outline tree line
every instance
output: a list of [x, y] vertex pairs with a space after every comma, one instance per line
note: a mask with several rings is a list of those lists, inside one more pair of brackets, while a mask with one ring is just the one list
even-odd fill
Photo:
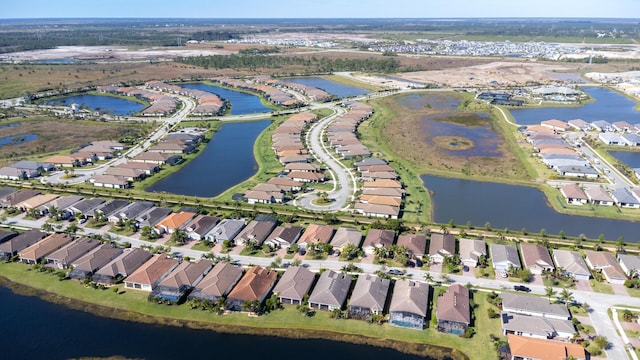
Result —
[[279, 56], [251, 55], [234, 55], [219, 55], [192, 57], [177, 57], [173, 61], [199, 67], [219, 69], [236, 68], [254, 69], [261, 68], [275, 69], [290, 66], [303, 66], [312, 72], [358, 71], [380, 72], [385, 73], [395, 72], [399, 70], [400, 66], [399, 62], [392, 58], [376, 59], [372, 58], [362, 59], [335, 59], [310, 57], [310, 58]]

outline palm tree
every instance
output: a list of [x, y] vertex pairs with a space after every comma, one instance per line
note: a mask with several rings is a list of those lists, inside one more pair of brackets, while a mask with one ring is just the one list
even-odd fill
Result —
[[550, 286], [549, 286], [545, 288], [545, 297], [546, 295], [549, 299], [549, 302], [551, 302], [551, 298], [555, 295], [555, 290]]
[[573, 293], [566, 289], [562, 289], [564, 290], [560, 293], [558, 298], [564, 302], [567, 308], [568, 308], [569, 304], [572, 303], [573, 303], [574, 299]]
[[424, 278], [426, 282], [431, 283], [433, 281], [433, 277], [429, 272], [425, 272], [424, 277]]

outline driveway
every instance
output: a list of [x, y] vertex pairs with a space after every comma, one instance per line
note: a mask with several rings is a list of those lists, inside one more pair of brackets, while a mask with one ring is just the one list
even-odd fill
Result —
[[593, 291], [593, 290], [589, 282], [590, 281], [582, 280], [578, 280], [575, 282], [576, 286], [576, 290], [585, 291]]

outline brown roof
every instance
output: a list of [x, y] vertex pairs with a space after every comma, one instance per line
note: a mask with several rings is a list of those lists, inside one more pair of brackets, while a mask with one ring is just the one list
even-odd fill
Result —
[[564, 186], [560, 189], [566, 198], [581, 199], [588, 199], [585, 193], [580, 187], [579, 185], [575, 184], [569, 184]]
[[386, 205], [394, 206], [398, 207], [402, 204], [402, 199], [397, 197], [384, 196], [370, 195], [361, 195], [360, 200], [369, 204]]
[[415, 255], [424, 255], [426, 250], [426, 236], [419, 234], [405, 234], [398, 237], [397, 244], [398, 247], [405, 246], [409, 251]]
[[545, 360], [564, 360], [570, 357], [578, 359], [586, 359], [585, 349], [580, 345], [536, 338], [520, 336], [509, 334], [508, 339], [510, 349], [512, 355], [522, 358], [527, 358]]
[[197, 286], [196, 292], [205, 295], [218, 296], [226, 296], [231, 289], [238, 281], [242, 275], [242, 269], [227, 262], [220, 262], [213, 267], [213, 268], [203, 279]]
[[363, 184], [363, 188], [402, 188], [402, 183], [401, 185], [400, 181], [394, 180], [376, 180], [378, 181], [364, 182]]
[[546, 247], [539, 245], [533, 244], [529, 244], [521, 243], [521, 251], [523, 259], [524, 265], [529, 268], [536, 266], [542, 269], [553, 269], [554, 267], [549, 251]]
[[134, 272], [130, 276], [126, 278], [126, 282], [151, 285], [159, 279], [172, 268], [177, 265], [179, 261], [174, 258], [170, 258], [163, 254], [153, 257]]
[[42, 258], [47, 255], [56, 250], [69, 243], [73, 240], [72, 237], [66, 234], [60, 234], [56, 233], [51, 235], [35, 244], [19, 252], [20, 259], [23, 259], [35, 261]]
[[165, 286], [178, 289], [185, 285], [192, 287], [195, 286], [200, 279], [202, 275], [206, 273], [213, 266], [212, 261], [201, 259], [194, 262], [184, 261], [173, 271], [169, 275], [169, 276], [160, 282], [158, 286]]
[[429, 255], [433, 256], [434, 255], [439, 254], [442, 256], [450, 256], [455, 254], [455, 239], [454, 235], [450, 234], [432, 233], [430, 237]]
[[259, 266], [255, 266], [250, 269], [247, 272], [229, 294], [228, 299], [236, 299], [246, 301], [260, 300], [269, 291], [270, 291], [277, 278], [277, 273]]
[[330, 225], [326, 225], [310, 224], [300, 238], [299, 243], [313, 244], [318, 243], [326, 244], [330, 241], [332, 237], [334, 232], [334, 228]]
[[438, 299], [436, 314], [438, 320], [445, 320], [463, 323], [470, 324], [471, 320], [470, 316], [469, 299], [469, 290], [465, 287], [459, 284], [454, 284], [442, 295]]
[[392, 230], [370, 229], [366, 236], [362, 248], [370, 246], [375, 247], [387, 247], [393, 245], [395, 237], [395, 232]]

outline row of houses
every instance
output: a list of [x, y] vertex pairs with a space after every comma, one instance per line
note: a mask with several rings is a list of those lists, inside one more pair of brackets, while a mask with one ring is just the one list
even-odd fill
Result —
[[217, 95], [209, 92], [197, 89], [192, 89], [170, 84], [160, 81], [150, 81], [145, 83], [145, 86], [151, 89], [165, 93], [175, 94], [189, 97], [195, 99], [197, 103], [196, 107], [191, 111], [190, 115], [195, 116], [213, 116], [222, 114], [226, 110], [227, 103]]
[[217, 82], [225, 86], [256, 92], [264, 96], [269, 101], [279, 106], [288, 107], [294, 107], [299, 105], [302, 103], [293, 96], [275, 86], [277, 81], [267, 76], [261, 76], [251, 79], [214, 78], [211, 81]]
[[539, 296], [502, 292], [501, 317], [503, 334], [507, 336], [511, 354], [513, 359], [549, 359], [553, 358], [562, 359], [569, 358], [586, 359], [586, 354], [584, 349], [581, 345], [567, 342], [577, 334], [569, 309], [563, 304], [553, 303]]
[[171, 114], [177, 109], [178, 103], [174, 97], [151, 91], [132, 87], [122, 87], [110, 85], [112, 86], [98, 86], [96, 91], [134, 97], [150, 102], [152, 104], [140, 112], [144, 116], [165, 116]]
[[296, 83], [291, 81], [281, 80], [277, 80], [274, 84], [275, 86], [287, 88], [303, 94], [309, 97], [313, 101], [318, 101], [320, 102], [333, 100], [334, 96], [321, 89], [312, 86]]
[[617, 206], [623, 208], [640, 208], [640, 189], [636, 187], [630, 188], [616, 188], [612, 191], [608, 191], [604, 188], [596, 184], [590, 185], [567, 184], [559, 188], [562, 195], [568, 204], [577, 205], [591, 204], [605, 206]]
[[251, 204], [258, 203], [283, 203], [288, 195], [298, 192], [308, 183], [321, 183], [325, 181], [326, 177], [320, 165], [312, 162], [313, 158], [309, 154], [302, 137], [309, 124], [317, 120], [317, 115], [310, 113], [304, 112], [295, 114], [279, 125], [272, 135], [272, 146], [277, 158], [285, 167], [285, 171], [270, 179], [265, 183], [258, 184], [244, 194], [244, 200]]
[[16, 181], [36, 178], [47, 172], [55, 170], [54, 163], [52, 163], [22, 160], [11, 165], [0, 168], [0, 179], [16, 180]]
[[536, 126], [530, 126], [526, 128], [527, 139], [543, 163], [549, 168], [554, 170], [561, 176], [594, 179], [599, 177], [599, 173], [593, 168], [591, 164], [578, 153], [571, 144], [566, 141], [558, 132], [564, 122], [557, 120], [548, 120], [541, 123], [543, 124]]

